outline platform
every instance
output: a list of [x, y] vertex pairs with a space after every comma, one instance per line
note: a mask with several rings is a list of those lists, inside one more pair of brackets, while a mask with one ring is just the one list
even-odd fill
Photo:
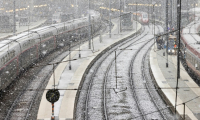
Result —
[[[57, 120], [72, 120], [74, 116], [73, 117], [74, 108], [74, 104], [77, 91], [78, 90], [69, 90], [72, 89], [78, 89], [79, 84], [85, 71], [87, 67], [94, 58], [103, 50], [111, 45], [116, 42], [132, 35], [137, 31], [135, 30], [127, 32], [123, 32], [119, 34], [118, 35], [119, 30], [117, 21], [119, 20], [115, 19], [111, 21], [115, 24], [112, 30], [111, 38], [109, 38], [109, 34], [105, 33], [102, 37], [102, 41], [101, 43], [99, 37], [94, 38], [92, 50], [88, 48], [88, 42], [87, 42], [80, 47], [81, 51], [81, 58], [78, 57], [79, 53], [78, 49], [71, 52], [71, 54], [72, 58], [76, 58], [77, 60], [71, 62], [72, 70], [69, 70], [69, 64], [68, 62], [62, 63], [56, 68], [55, 72], [56, 78], [55, 76], [56, 82], [57, 87], [58, 85], [58, 89], [65, 89], [63, 90], [58, 90], [61, 94], [59, 101], [55, 103], [55, 115]], [[46, 92], [48, 91], [44, 91], [40, 105], [37, 118], [39, 120], [50, 120], [51, 114], [51, 105], [46, 99]], [[53, 75], [50, 79], [46, 89], [51, 89], [53, 84]], [[138, 24], [137, 30], [141, 29], [141, 24]], [[63, 60], [69, 60], [68, 56]]]
[[[168, 61], [169, 65], [167, 69], [166, 66], [166, 56], [163, 56], [163, 54], [166, 50], [165, 49], [159, 50], [158, 51], [155, 47], [155, 51], [153, 47], [152, 48], [150, 54], [150, 66], [156, 82], [161, 89], [162, 92], [164, 93], [168, 100], [173, 106], [169, 106], [174, 108], [175, 102], [176, 89], [177, 73], [177, 56], [173, 55], [168, 55]], [[183, 103], [187, 104], [186, 105], [186, 109], [185, 114], [186, 112], [186, 118], [189, 120], [196, 120], [200, 119], [200, 98], [197, 96], [200, 96], [200, 91], [199, 87], [190, 77], [187, 73], [181, 63], [180, 77], [178, 87], [179, 87], [178, 92], [177, 107], [177, 111], [182, 117], [184, 114], [183, 107], [184, 109]]]

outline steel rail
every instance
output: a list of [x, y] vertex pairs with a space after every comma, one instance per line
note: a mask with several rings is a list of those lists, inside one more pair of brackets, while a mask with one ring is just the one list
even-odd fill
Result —
[[[88, 106], [90, 91], [93, 79], [93, 78], [96, 74], [96, 73], [105, 59], [101, 61], [96, 68], [93, 73], [91, 77], [90, 78], [90, 82], [88, 88], [86, 100], [86, 103], [85, 104], [86, 106], [85, 109], [86, 107], [85, 112], [86, 110], [85, 115], [85, 119], [87, 120], [88, 118], [88, 108], [89, 108]], [[105, 76], [104, 79], [104, 91], [103, 89], [104, 96], [103, 94], [104, 98], [104, 103], [103, 101], [104, 107], [103, 109], [104, 113], [104, 119], [108, 120], [106, 119], [108, 119], [107, 113], [106, 102], [106, 84], [105, 84], [107, 80]], [[124, 45], [125, 44], [126, 44], [134, 39], [135, 39], [140, 35], [138, 33], [138, 35], [129, 39], [125, 41], [123, 41], [123, 42], [120, 46]], [[112, 49], [110, 53], [104, 57], [106, 58], [111, 54], [113, 54], [111, 53], [117, 49], [117, 48], [112, 48], [114, 49], [110, 48]], [[136, 42], [138, 41], [136, 40], [131, 44], [128, 46], [130, 46]], [[112, 62], [108, 65], [111, 67], [112, 63]], [[114, 57], [113, 60], [110, 61], [114, 61]], [[118, 45], [114, 46], [116, 47]], [[108, 67], [107, 70], [109, 70]], [[107, 71], [106, 73], [108, 73]]]
[[[20, 100], [23, 96], [23, 95], [28, 93], [26, 92], [31, 92], [26, 89], [29, 89], [29, 85], [31, 84], [32, 80], [30, 80], [26, 85], [26, 86], [16, 98], [9, 109], [7, 113], [5, 118], [3, 119], [5, 120], [9, 120], [12, 115], [14, 111], [13, 111], [18, 102], [20, 102]], [[40, 83], [43, 83], [48, 75], [41, 81], [40, 82], [39, 86], [37, 86], [36, 90], [32, 96], [25, 102], [29, 104], [26, 105], [27, 108], [25, 108], [27, 109], [23, 108], [28, 111], [27, 112], [25, 111], [27, 113], [23, 113], [25, 114], [23, 118], [26, 120], [28, 119], [30, 111], [32, 107], [34, 101], [39, 91], [37, 90], [43, 85]], [[78, 42], [74, 42], [76, 43], [73, 43], [72, 47], [74, 47], [80, 44]], [[83, 39], [83, 41], [86, 41], [86, 39]], [[62, 47], [61, 49], [63, 49]], [[43, 66], [42, 68], [44, 68]], [[67, 49], [67, 46], [66, 47]]]
[[[145, 85], [150, 96], [154, 104], [158, 110], [160, 114], [164, 120], [168, 120], [167, 119], [163, 113], [163, 112], [159, 110], [159, 107], [157, 103], [156, 105], [156, 101], [153, 96], [148, 85], [150, 83], [146, 80], [146, 81], [147, 85], [146, 83]], [[145, 69], [144, 71], [145, 67], [145, 57], [146, 57], [148, 52], [151, 48], [150, 46], [147, 51], [144, 55], [142, 59], [142, 63], [143, 63], [141, 67], [141, 71], [143, 79], [145, 79], [143, 80], [148, 79], [150, 78], [147, 78], [146, 74], [145, 73]], [[159, 26], [158, 29], [160, 32]], [[153, 47], [153, 44], [152, 45]]]
[[149, 40], [144, 44], [144, 45], [140, 47], [132, 58], [131, 61], [129, 69], [129, 74], [131, 86], [132, 92], [133, 90], [133, 95], [135, 99], [137, 106], [141, 114], [141, 117], [144, 119], [142, 120], [147, 120], [147, 119], [144, 113], [140, 107], [138, 98], [136, 94], [136, 92], [134, 88], [133, 77], [132, 72], [133, 64], [137, 55], [142, 48], [150, 41], [154, 39], [153, 38]]

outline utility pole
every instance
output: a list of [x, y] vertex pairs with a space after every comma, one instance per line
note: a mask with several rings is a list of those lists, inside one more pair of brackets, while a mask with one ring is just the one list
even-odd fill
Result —
[[13, 14], [14, 12], [13, 17], [13, 35], [15, 35], [16, 28], [16, 24], [15, 13], [15, 0], [14, 0], [13, 5]]
[[177, 17], [177, 26], [178, 30], [177, 35], [178, 44], [177, 59], [177, 76], [176, 91], [175, 106], [175, 116], [177, 119], [176, 112], [177, 101], [178, 87], [178, 81], [180, 77], [180, 57], [179, 59], [180, 53], [180, 34], [181, 20], [181, 0], [177, 0], [177, 14], [178, 12]]
[[167, 43], [166, 48], [166, 67], [168, 67], [168, 0], [165, 0], [166, 4], [165, 3], [166, 7], [166, 19], [165, 17], [166, 21], [165, 25], [166, 24], [165, 34], [166, 32], [166, 39]]
[[189, 15], [188, 10], [189, 12], [188, 4], [188, 0], [187, 1], [187, 24], [189, 24]]
[[88, 33], [89, 31], [89, 49], [91, 49], [91, 22], [90, 9], [90, 0], [88, 0], [88, 6], [89, 10], [88, 11], [89, 17], [88, 21], [89, 19]]
[[178, 0], [177, 3], [177, 14], [178, 12], [177, 17], [177, 27], [178, 31], [177, 34], [178, 46], [177, 61], [177, 78], [180, 78], [180, 60], [179, 55], [180, 57], [179, 53], [180, 55], [180, 35], [181, 21], [181, 0]]

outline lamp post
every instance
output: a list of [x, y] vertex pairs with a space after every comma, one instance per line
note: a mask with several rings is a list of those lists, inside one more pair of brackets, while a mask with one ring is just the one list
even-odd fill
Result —
[[[68, 44], [69, 46], [69, 70], [71, 70], [72, 69], [71, 64], [71, 42], [70, 40]], [[73, 40], [73, 35], [72, 38]]]
[[81, 58], [80, 48], [81, 42], [81, 35], [79, 33], [79, 58]]
[[177, 14], [178, 12], [177, 17], [177, 27], [178, 31], [177, 36], [178, 44], [177, 59], [177, 75], [176, 90], [175, 105], [175, 116], [176, 118], [174, 119], [177, 119], [176, 114], [177, 98], [178, 90], [178, 83], [180, 76], [180, 57], [179, 59], [180, 53], [180, 34], [181, 20], [181, 0], [177, 0]]
[[165, 27], [166, 39], [167, 43], [166, 48], [166, 67], [168, 67], [168, 0], [166, 0], [166, 4], [164, 5], [166, 5], [166, 9], [165, 14], [166, 12], [166, 19], [165, 17], [166, 21], [166, 29]]
[[155, 43], [156, 45], [155, 38], [155, 18], [154, 7], [156, 3], [155, 1], [153, 2], [152, 3], [153, 7], [153, 11], [154, 23], [154, 52], [155, 50]]

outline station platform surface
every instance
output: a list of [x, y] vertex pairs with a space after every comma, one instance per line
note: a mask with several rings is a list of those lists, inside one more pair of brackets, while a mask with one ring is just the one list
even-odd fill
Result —
[[[108, 47], [112, 44], [122, 39], [134, 34], [135, 32], [141, 28], [141, 24], [136, 24], [138, 25], [137, 30], [122, 32], [118, 34], [119, 30], [118, 25], [118, 19], [115, 19], [111, 21], [114, 25], [114, 26], [111, 33], [111, 38], [109, 38], [109, 34], [107, 33], [103, 34], [102, 37], [102, 41], [100, 41], [99, 37], [94, 38], [93, 43], [92, 49], [88, 49], [88, 42], [87, 42], [80, 46], [81, 59], [80, 57], [79, 59], [79, 48], [71, 52], [71, 58], [74, 59], [78, 59], [74, 61], [71, 61], [71, 64], [72, 70], [69, 70], [69, 64], [70, 63], [66, 62], [59, 64], [55, 70], [55, 84], [59, 90], [60, 94], [60, 98], [59, 101], [54, 104], [54, 115], [56, 119], [57, 120], [72, 120], [74, 116], [73, 117], [75, 99], [77, 91], [78, 90], [71, 90], [74, 89], [78, 89], [79, 85], [80, 82], [85, 71], [87, 67], [94, 58], [103, 50]], [[37, 118], [39, 120], [49, 120], [51, 119], [52, 111], [52, 105], [46, 99], [46, 94], [47, 90], [45, 90], [43, 94], [41, 102], [39, 108]], [[52, 89], [53, 87], [53, 77], [52, 75], [46, 88], [47, 89]], [[62, 61], [68, 60], [70, 56], [68, 56]]]
[[[155, 79], [161, 90], [165, 95], [174, 107], [175, 105], [176, 88], [177, 80], [177, 56], [175, 55], [168, 55], [168, 61], [169, 65], [167, 69], [166, 66], [166, 52], [164, 57], [163, 53], [167, 50], [163, 49], [159, 50], [153, 46], [150, 53], [150, 66]], [[185, 104], [185, 112], [187, 120], [199, 120], [200, 118], [200, 91], [199, 87], [192, 79], [182, 65], [181, 63], [180, 66], [180, 79], [178, 80], [178, 84], [179, 90], [178, 88], [177, 107], [177, 111], [182, 117], [184, 114], [184, 102]], [[171, 106], [170, 106], [168, 107], [173, 107]]]
[[[17, 35], [18, 34], [24, 32], [29, 30], [27, 29], [31, 30], [29, 29], [33, 29], [37, 27], [38, 27], [44, 23], [45, 23], [46, 19], [41, 19], [43, 20], [39, 20], [36, 22], [30, 22], [29, 26], [19, 26], [19, 22], [16, 22], [16, 30], [17, 30], [15, 34]], [[2, 39], [10, 36], [13, 36], [13, 32], [8, 32], [10, 33], [0, 33], [0, 39], [4, 40]]]

